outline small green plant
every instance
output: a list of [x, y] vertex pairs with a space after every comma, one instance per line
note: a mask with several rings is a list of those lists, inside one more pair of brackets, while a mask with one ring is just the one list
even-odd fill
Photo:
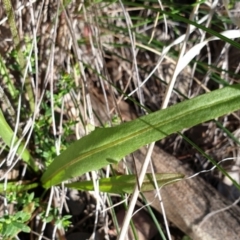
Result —
[[19, 211], [13, 215], [11, 215], [7, 214], [0, 218], [0, 228], [1, 236], [5, 239], [10, 239], [15, 236], [20, 232], [22, 231], [23, 232], [29, 233], [31, 229], [30, 228], [26, 223], [31, 217], [31, 214], [23, 211]]
[[[44, 196], [48, 194], [48, 190], [54, 187], [94, 170], [98, 170], [112, 163], [116, 164], [127, 155], [143, 146], [164, 138], [174, 133], [207, 121], [211, 120], [240, 109], [239, 99], [240, 95], [240, 84], [230, 85], [224, 80], [219, 81], [223, 86], [223, 88], [177, 104], [166, 109], [155, 112], [132, 121], [120, 124], [120, 119], [116, 114], [111, 120], [111, 124], [105, 123], [101, 128], [85, 121], [84, 115], [89, 114], [85, 110], [79, 114], [75, 120], [63, 121], [62, 128], [57, 133], [53, 133], [52, 126], [57, 126], [62, 120], [60, 113], [50, 108], [52, 103], [58, 110], [62, 108], [63, 100], [66, 95], [71, 95], [77, 89], [82, 101], [86, 101], [85, 97], [88, 93], [85, 88], [86, 80], [82, 81], [82, 85], [75, 84], [76, 78], [81, 78], [85, 67], [96, 73], [98, 77], [105, 78], [89, 65], [84, 63], [81, 69], [77, 63], [81, 62], [78, 57], [76, 61], [70, 58], [74, 65], [71, 73], [62, 72], [59, 76], [59, 81], [53, 84], [57, 90], [51, 88], [51, 92], [46, 86], [44, 97], [35, 116], [34, 111], [35, 103], [34, 92], [31, 86], [36, 84], [34, 77], [37, 73], [37, 61], [32, 54], [32, 42], [25, 37], [26, 52], [19, 51], [20, 42], [14, 17], [13, 9], [9, 0], [5, 0], [4, 4], [8, 17], [10, 28], [13, 37], [14, 49], [7, 56], [14, 60], [12, 65], [6, 67], [5, 62], [0, 57], [0, 71], [3, 76], [3, 82], [7, 85], [8, 93], [13, 99], [13, 106], [17, 105], [17, 99], [21, 94], [26, 96], [24, 106], [20, 110], [23, 122], [34, 115], [33, 133], [30, 139], [30, 143], [25, 146], [24, 137], [12, 129], [0, 108], [0, 136], [6, 146], [5, 151], [16, 148], [16, 155], [20, 157], [28, 167], [32, 177], [26, 181], [10, 181], [5, 187], [5, 183], [0, 183], [0, 192], [7, 195], [7, 202], [15, 204], [13, 214], [6, 214], [0, 218], [0, 230], [2, 237], [11, 239], [21, 231], [30, 232], [28, 224], [35, 210], [40, 208], [42, 213], [38, 213], [44, 223], [53, 223], [58, 228], [67, 229], [70, 225], [70, 215], [61, 216], [57, 208], [52, 208], [47, 212]], [[99, 190], [103, 192], [122, 194], [131, 194], [136, 184], [136, 175], [122, 175], [99, 179]], [[182, 9], [187, 9], [193, 6], [180, 7], [176, 9], [172, 0], [168, 7], [171, 11], [161, 11], [162, 14], [182, 22], [197, 27], [201, 30], [214, 35], [205, 41], [210, 42], [218, 38], [238, 48], [239, 44], [227, 37], [226, 33], [222, 34], [184, 17], [180, 14]], [[175, 182], [185, 177], [180, 173], [159, 173], [155, 176], [158, 187]], [[179, 74], [202, 49], [203, 45], [199, 43], [184, 56], [180, 68], [175, 71]], [[74, 126], [80, 121], [89, 134], [73, 142], [68, 141], [68, 137], [74, 135]], [[66, 187], [87, 191], [94, 191], [94, 185], [92, 181], [66, 183]], [[18, 80], [24, 77], [26, 64], [31, 64], [24, 88], [19, 89], [14, 85], [22, 85], [22, 82], [11, 82], [10, 71], [19, 73]], [[141, 188], [142, 192], [156, 189], [152, 175], [147, 174]], [[134, 32], [139, 26], [151, 24], [154, 20], [152, 16], [138, 24], [136, 16], [132, 19], [137, 21], [131, 28]], [[150, 38], [144, 37], [136, 31], [136, 47], [140, 40], [147, 45]], [[79, 46], [85, 44], [90, 44], [90, 32], [86, 27], [87, 39], [77, 40]], [[114, 24], [111, 30], [127, 35], [127, 29]], [[60, 154], [56, 153], [56, 135], [62, 136], [59, 148]], [[34, 192], [38, 186], [42, 188], [41, 197], [35, 197]], [[155, 49], [163, 47], [161, 42], [155, 42]], [[129, 7], [138, 7], [138, 3], [129, 2]], [[113, 45], [117, 49], [124, 45], [130, 47], [125, 43]], [[223, 168], [217, 165], [223, 174], [229, 176]], [[76, 110], [80, 108], [80, 103], [74, 102]], [[61, 5], [57, 16], [60, 16], [63, 10]], [[161, 51], [161, 61], [167, 52]], [[204, 65], [203, 70], [207, 71], [209, 66]], [[68, 5], [72, 1], [65, 1], [64, 6]], [[147, 50], [151, 49], [152, 45], [148, 43]], [[240, 188], [236, 182], [232, 180], [236, 187]], [[127, 63], [133, 60], [123, 59]], [[39, 167], [38, 161], [44, 166]], [[173, 31], [178, 34], [179, 30]], [[151, 6], [148, 10], [153, 10]], [[27, 61], [30, 54], [29, 63]], [[29, 105], [30, 109], [25, 109]], [[162, 20], [162, 16], [158, 17]]]
[[35, 205], [39, 203], [39, 199], [35, 197], [34, 198], [34, 193], [22, 192], [12, 192], [7, 195], [7, 201], [10, 203], [15, 203], [17, 209], [26, 207], [27, 206], [32, 203], [33, 203], [33, 199], [35, 204]]
[[[14, 204], [14, 212], [16, 213], [10, 214], [6, 213], [4, 216], [0, 217], [0, 231], [2, 235], [3, 239], [10, 239], [15, 236], [20, 232], [24, 232], [29, 233], [31, 229], [28, 225], [28, 223], [32, 216], [33, 211], [35, 210], [38, 205], [39, 201], [38, 198], [34, 198], [34, 193], [30, 193], [30, 194], [26, 192], [20, 193], [22, 192], [12, 192], [7, 195], [7, 201]], [[23, 209], [21, 210], [18, 209]]]
[[64, 228], [62, 229], [67, 230], [71, 223], [72, 222], [68, 220], [72, 218], [72, 216], [70, 215], [65, 215], [61, 217], [60, 213], [59, 215], [59, 210], [56, 208], [51, 208], [49, 214], [48, 212], [48, 216], [46, 218], [46, 213], [44, 210], [43, 212], [39, 214], [39, 216], [42, 220], [42, 221], [47, 223], [52, 222], [53, 222], [58, 229]]

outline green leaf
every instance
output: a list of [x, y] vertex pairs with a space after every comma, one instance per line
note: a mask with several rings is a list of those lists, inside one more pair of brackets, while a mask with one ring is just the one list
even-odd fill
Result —
[[3, 236], [8, 237], [16, 235], [18, 232], [18, 228], [17, 228], [13, 225], [12, 225], [5, 223], [3, 225], [3, 230], [2, 232]]
[[5, 190], [5, 185], [4, 183], [0, 183], [0, 193], [6, 192], [7, 193], [18, 192], [22, 192], [30, 190], [38, 187], [39, 185], [39, 183], [31, 183], [27, 181], [22, 181], [18, 182], [8, 182], [7, 187]]
[[[11, 128], [5, 119], [5, 118], [0, 108], [0, 136], [3, 140], [5, 144], [6, 144], [10, 147], [12, 143], [13, 138], [15, 135]], [[26, 163], [37, 173], [39, 170], [35, 162], [32, 158], [30, 153], [29, 152], [26, 148], [24, 150], [24, 144], [25, 143], [21, 142], [18, 148], [17, 152]], [[18, 142], [18, 138], [16, 136], [15, 139], [14, 137], [15, 141], [14, 143], [16, 143]]]
[[14, 226], [16, 230], [16, 231], [20, 231], [28, 233], [32, 230], [25, 224], [20, 222], [15, 221], [11, 223], [13, 227]]
[[[119, 175], [121, 176], [116, 176], [108, 178], [103, 178], [99, 180], [99, 190], [102, 192], [121, 194], [127, 193], [131, 194], [133, 192], [136, 182], [136, 175]], [[156, 180], [159, 188], [163, 185], [172, 183], [172, 182], [183, 178], [185, 176], [181, 174], [169, 173], [157, 173], [159, 174], [155, 174]], [[77, 189], [79, 190], [92, 191], [94, 190], [93, 183], [92, 181], [80, 181], [82, 182], [78, 182], [67, 184], [66, 185], [67, 187]], [[154, 182], [152, 175], [153, 174], [146, 174], [141, 188], [141, 192], [143, 192], [150, 191], [155, 189]]]
[[1, 234], [5, 237], [13, 237], [20, 232], [24, 232], [29, 233], [31, 230], [27, 225], [18, 221], [12, 221], [9, 223], [3, 223], [2, 230]]
[[218, 117], [236, 110], [240, 109], [240, 84], [228, 86], [210, 93], [207, 93], [190, 100], [187, 100], [163, 110], [158, 111], [129, 122], [114, 127], [102, 129], [100, 127], [88, 135], [73, 143], [68, 148], [55, 158], [41, 178], [41, 182], [45, 188], [51, 187], [71, 178], [78, 176], [90, 171], [99, 169], [109, 164], [109, 159], [113, 159], [119, 161], [128, 154], [136, 150], [142, 146], [161, 139], [173, 133], [198, 124]]

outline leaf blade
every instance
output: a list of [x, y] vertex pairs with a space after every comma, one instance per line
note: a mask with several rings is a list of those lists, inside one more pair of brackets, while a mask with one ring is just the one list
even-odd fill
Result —
[[[4, 142], [7, 146], [11, 147], [12, 144], [12, 140], [15, 139], [14, 143], [16, 144], [18, 142], [18, 138], [15, 135], [13, 131], [7, 122], [5, 118], [1, 109], [0, 110], [0, 138], [2, 138]], [[24, 142], [22, 141], [19, 145], [17, 151], [18, 155], [29, 165], [34, 172], [39, 173], [39, 169], [32, 157], [30, 153], [24, 146]]]
[[[116, 176], [107, 178], [101, 178], [99, 181], [99, 190], [102, 192], [121, 194], [125, 194], [126, 193], [130, 194], [133, 192], [136, 182], [136, 175], [118, 175], [120, 176]], [[185, 176], [184, 175], [176, 173], [157, 173], [155, 175], [158, 186], [159, 187], [172, 183], [183, 178]], [[78, 182], [67, 184], [66, 183], [66, 187], [73, 188], [78, 190], [89, 191], [93, 191], [94, 189], [93, 182], [91, 181], [80, 181], [82, 182]], [[141, 188], [141, 192], [143, 192], [150, 191], [155, 189], [154, 182], [152, 175], [153, 174], [146, 174]]]
[[240, 108], [240, 84], [228, 86], [210, 93], [207, 93], [190, 100], [187, 100], [163, 110], [158, 111], [129, 122], [120, 125], [115, 127], [103, 129], [97, 129], [88, 135], [70, 145], [67, 150], [58, 155], [43, 175], [41, 179], [43, 186], [46, 188], [56, 185], [66, 180], [83, 174], [86, 172], [99, 169], [109, 164], [108, 159], [113, 159], [119, 161], [128, 154], [136, 150], [142, 146], [161, 139], [173, 133], [181, 130], [218, 117], [230, 112], [232, 112]]

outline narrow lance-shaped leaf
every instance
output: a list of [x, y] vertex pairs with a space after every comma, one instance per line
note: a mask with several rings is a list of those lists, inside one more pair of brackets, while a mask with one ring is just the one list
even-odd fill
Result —
[[[5, 119], [5, 118], [0, 108], [0, 138], [2, 138], [5, 144], [10, 147], [12, 143], [13, 138], [15, 139], [15, 143], [19, 142], [18, 141], [18, 139], [15, 135], [13, 131]], [[17, 152], [20, 156], [21, 153], [21, 157], [31, 168], [31, 169], [35, 171], [36, 173], [39, 172], [39, 169], [31, 156], [30, 152], [25, 148], [24, 147], [24, 142], [21, 142], [18, 148]]]
[[[108, 178], [103, 178], [99, 180], [99, 191], [104, 192], [110, 193], [123, 194], [127, 193], [130, 194], [133, 192], [136, 182], [136, 175], [119, 175], [121, 176], [116, 176]], [[176, 173], [157, 173], [159, 174], [155, 174], [155, 176], [157, 183], [158, 187], [176, 182], [176, 181], [181, 179], [185, 176], [184, 175]], [[78, 182], [67, 184], [66, 183], [66, 187], [72, 188], [85, 191], [93, 191], [94, 189], [93, 182], [91, 181], [80, 181], [82, 182]], [[154, 182], [152, 174], [146, 174], [141, 188], [141, 192], [144, 192], [154, 190], [155, 188]]]
[[19, 182], [8, 182], [7, 185], [6, 190], [5, 187], [6, 184], [4, 183], [0, 183], [0, 193], [7, 192], [5, 193], [18, 192], [22, 192], [30, 190], [38, 187], [39, 185], [40, 184], [36, 182], [32, 183], [27, 181], [21, 181]]
[[71, 178], [81, 175], [89, 171], [99, 169], [109, 164], [108, 159], [113, 159], [119, 161], [128, 154], [136, 150], [142, 146], [161, 139], [173, 133], [181, 130], [218, 117], [236, 110], [240, 109], [240, 84], [230, 86], [204, 94], [193, 99], [185, 101], [170, 107], [139, 118], [130, 122], [124, 123], [115, 127], [101, 129], [97, 129], [90, 134], [73, 143], [63, 152], [55, 158], [41, 178], [42, 183], [45, 188], [51, 187]]

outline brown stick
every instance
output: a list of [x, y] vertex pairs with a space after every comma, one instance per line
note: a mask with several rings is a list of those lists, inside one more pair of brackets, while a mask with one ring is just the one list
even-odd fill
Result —
[[[172, 222], [190, 237], [195, 240], [232, 239], [230, 240], [240, 239], [240, 209], [238, 206], [234, 206], [227, 210], [214, 214], [210, 216], [209, 214], [215, 211], [228, 207], [232, 203], [227, 202], [212, 186], [199, 177], [194, 177], [196, 178], [181, 181], [165, 187], [161, 190], [161, 194], [168, 219]], [[155, 172], [183, 173], [186, 176], [194, 175], [192, 171], [186, 168], [179, 160], [163, 151], [158, 147], [156, 145], [152, 156]], [[152, 205], [157, 211], [161, 212], [160, 204], [157, 198], [155, 199], [156, 192], [152, 191], [144, 194], [149, 203], [153, 201]], [[135, 153], [135, 157], [137, 160], [137, 166], [140, 168], [145, 155], [146, 150], [142, 149]]]

